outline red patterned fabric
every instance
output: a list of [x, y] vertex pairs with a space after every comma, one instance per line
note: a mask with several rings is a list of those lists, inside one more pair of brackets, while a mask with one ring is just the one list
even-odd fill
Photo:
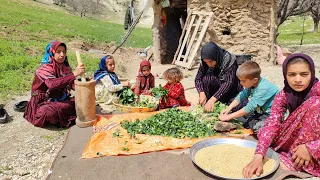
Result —
[[[58, 97], [63, 93], [64, 87], [68, 86], [73, 87], [74, 85], [75, 76], [72, 73], [68, 75], [60, 78], [49, 78], [44, 82], [36, 75], [35, 75], [32, 88], [33, 93], [27, 106], [24, 114], [24, 118], [35, 126], [44, 127], [49, 124], [54, 124], [59, 127], [68, 127], [74, 123], [76, 118], [75, 104], [74, 100], [69, 98], [69, 97], [62, 101], [50, 101], [51, 98]], [[37, 89], [33, 88], [37, 86]], [[50, 94], [47, 93], [50, 92]]]
[[[320, 177], [320, 105], [320, 83], [316, 82], [308, 94], [309, 98], [295, 110], [284, 120], [282, 120], [287, 109], [287, 95], [283, 90], [276, 96], [271, 110], [271, 114], [267, 120], [263, 129], [260, 129], [258, 136], [259, 140], [257, 145], [256, 154], [260, 154], [265, 155], [269, 146], [271, 147], [280, 154], [280, 157], [282, 161], [290, 170], [299, 171], [303, 170], [313, 175]], [[294, 153], [293, 149], [301, 144], [305, 144], [309, 152], [313, 158], [309, 165], [310, 166], [299, 168], [295, 167], [293, 161], [292, 163], [291, 158]]]
[[155, 80], [154, 76], [150, 73], [148, 76], [144, 76], [142, 72], [142, 68], [145, 66], [148, 66], [150, 69], [151, 71], [151, 65], [149, 61], [145, 60], [140, 63], [140, 66], [137, 78], [136, 79], [136, 84], [135, 84], [133, 89], [132, 89], [137, 96], [141, 95], [142, 94], [147, 95], [149, 94], [148, 91], [149, 90], [154, 87], [155, 87]]
[[163, 87], [168, 90], [168, 95], [166, 99], [164, 100], [163, 98], [160, 102], [160, 108], [162, 109], [179, 106], [190, 106], [191, 104], [186, 100], [185, 96], [184, 89], [183, 85], [179, 82], [171, 85], [168, 83]]

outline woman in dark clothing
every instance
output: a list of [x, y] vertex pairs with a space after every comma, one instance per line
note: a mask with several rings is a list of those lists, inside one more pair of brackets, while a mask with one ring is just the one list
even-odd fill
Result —
[[41, 64], [35, 74], [32, 86], [31, 98], [24, 113], [24, 118], [35, 126], [44, 127], [48, 124], [54, 124], [60, 127], [68, 127], [73, 123], [76, 118], [75, 105], [74, 100], [70, 98], [70, 90], [74, 88], [74, 83], [75, 77], [81, 75], [85, 72], [85, 68], [83, 64], [78, 66], [74, 72], [72, 72], [67, 59], [66, 52], [66, 44], [57, 41], [53, 41], [47, 46], [45, 54]]
[[[208, 42], [210, 43], [205, 44], [201, 51], [201, 64], [195, 79], [195, 85], [199, 94], [199, 104], [205, 105], [205, 111], [213, 111], [214, 103], [217, 101], [228, 104], [232, 101], [243, 88], [240, 84], [239, 80], [236, 76], [236, 71], [238, 67], [236, 61], [236, 57], [225, 50], [221, 48], [213, 42]], [[243, 104], [238, 105], [243, 107]]]

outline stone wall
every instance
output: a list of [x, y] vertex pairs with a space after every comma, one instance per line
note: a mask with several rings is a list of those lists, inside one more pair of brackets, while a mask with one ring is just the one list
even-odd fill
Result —
[[[268, 64], [272, 64], [274, 60], [274, 38], [276, 18], [275, 14], [272, 8], [275, 8], [275, 0], [188, 0], [188, 13], [190, 10], [214, 12], [214, 14], [202, 43], [202, 45], [207, 42], [212, 41], [216, 42], [223, 48], [234, 54], [250, 54], [255, 55], [254, 60], [260, 63], [267, 62]], [[227, 35], [228, 30], [231, 35]]]

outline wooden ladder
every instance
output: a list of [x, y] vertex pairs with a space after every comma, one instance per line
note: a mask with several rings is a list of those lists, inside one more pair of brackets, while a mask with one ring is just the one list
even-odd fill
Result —
[[185, 24], [179, 41], [179, 45], [176, 52], [173, 61], [172, 65], [173, 64], [190, 69], [192, 68], [193, 62], [198, 50], [206, 31], [211, 19], [213, 15], [213, 12], [207, 12], [191, 11], [193, 12], [189, 13]]

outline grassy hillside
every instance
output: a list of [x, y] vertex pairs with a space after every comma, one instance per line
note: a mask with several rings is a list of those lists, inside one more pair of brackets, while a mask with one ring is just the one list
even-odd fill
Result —
[[[0, 97], [1, 99], [11, 95], [20, 94], [30, 90], [34, 72], [39, 65], [46, 46], [52, 40], [59, 40], [64, 42], [68, 42], [78, 40], [91, 44], [98, 45], [105, 45], [111, 42], [118, 43], [126, 32], [122, 25], [110, 23], [102, 21], [83, 18], [76, 16], [50, 8], [38, 2], [23, 0], [0, 0], [1, 7], [0, 16]], [[124, 45], [126, 47], [145, 47], [152, 44], [152, 34], [151, 29], [141, 28], [136, 28], [128, 40]], [[93, 58], [88, 55], [83, 55], [87, 69], [91, 73], [97, 67], [98, 59]], [[71, 59], [75, 54], [69, 52], [68, 55]]]
[[[65, 42], [79, 41], [99, 47], [104, 47], [110, 43], [118, 43], [126, 32], [121, 24], [115, 24], [103, 21], [84, 18], [51, 8], [46, 5], [30, 0], [0, 0], [1, 7], [0, 16], [0, 99], [23, 93], [30, 90], [34, 72], [39, 65], [46, 46], [51, 40], [59, 40]], [[281, 45], [298, 45], [300, 41], [302, 29], [302, 17], [292, 17], [279, 28], [280, 34], [278, 41]], [[146, 47], [152, 44], [152, 33], [150, 28], [136, 28], [128, 40], [124, 45], [126, 47]], [[313, 25], [311, 18], [307, 18], [306, 23], [304, 42], [306, 44], [320, 44], [320, 32], [316, 34], [312, 33]], [[93, 72], [97, 66], [99, 60], [89, 54], [82, 54], [88, 72]], [[70, 59], [75, 59], [75, 54], [69, 51], [68, 55]], [[75, 66], [74, 61], [71, 61], [71, 67]]]
[[[291, 17], [280, 26], [279, 29], [280, 34], [278, 38], [278, 43], [282, 45], [283, 46], [294, 45], [298, 45], [300, 44], [303, 26], [303, 18], [298, 16], [294, 17]], [[307, 16], [305, 21], [305, 25], [304, 36], [303, 44], [320, 44], [320, 31], [317, 33], [313, 33], [313, 22], [311, 17]]]

